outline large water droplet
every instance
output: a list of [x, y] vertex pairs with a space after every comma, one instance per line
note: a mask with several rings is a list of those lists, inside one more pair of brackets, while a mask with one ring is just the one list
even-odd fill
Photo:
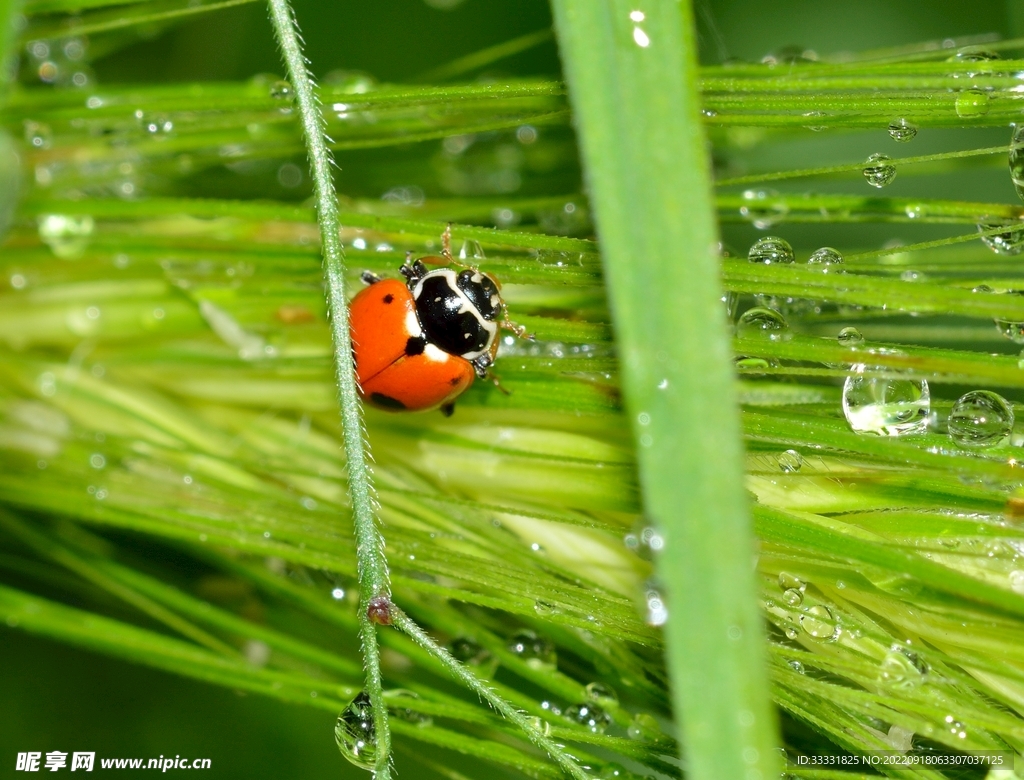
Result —
[[888, 130], [889, 134], [892, 139], [898, 142], [906, 142], [912, 140], [918, 134], [918, 127], [904, 118], [898, 118], [889, 123]]
[[[995, 318], [994, 322], [997, 329], [1003, 336], [1018, 344], [1024, 344], [1024, 322], [997, 318]], [[1024, 296], [1024, 290], [1009, 290], [1002, 294], [1017, 296]]]
[[84, 252], [88, 245], [95, 226], [94, 218], [89, 215], [69, 215], [50, 214], [38, 216], [37, 220], [38, 234], [41, 240], [48, 245], [56, 256], [66, 259], [78, 257]]
[[803, 464], [803, 457], [798, 451], [790, 449], [785, 451], [778, 456], [778, 462], [780, 470], [784, 473], [790, 474], [798, 472], [801, 468]]
[[862, 171], [864, 177], [868, 184], [876, 188], [882, 188], [888, 185], [895, 179], [897, 172], [896, 167], [892, 163], [891, 158], [884, 154], [876, 153], [869, 156]]
[[[1024, 222], [1017, 220], [990, 220], [977, 224], [978, 231], [982, 234], [981, 241], [993, 251], [1000, 255], [1018, 255], [1024, 248]], [[1004, 226], [1008, 228], [1015, 227], [1016, 229], [1003, 232], [984, 234], [991, 231]]]
[[1014, 423], [1014, 413], [1012, 408], [1004, 398], [996, 393], [985, 390], [967, 392], [954, 404], [948, 422], [949, 435], [958, 445], [972, 447], [983, 447], [996, 444], [1010, 434]]
[[568, 706], [565, 711], [565, 717], [577, 723], [593, 733], [603, 733], [612, 721], [611, 716], [595, 703], [589, 701]]
[[555, 646], [548, 639], [538, 636], [535, 632], [528, 630], [523, 630], [518, 632], [509, 640], [508, 649], [525, 661], [530, 666], [534, 668], [554, 668], [557, 663], [557, 656]]
[[857, 364], [852, 367], [853, 373], [845, 380], [842, 397], [842, 406], [845, 417], [853, 430], [859, 433], [894, 436], [925, 432], [930, 412], [930, 394], [927, 380], [864, 376], [864, 364]]
[[757, 307], [748, 310], [742, 314], [737, 323], [736, 330], [738, 336], [744, 338], [760, 338], [781, 341], [791, 337], [786, 319], [779, 313], [771, 309]]
[[818, 604], [811, 607], [800, 617], [801, 628], [810, 636], [816, 639], [827, 640], [833, 640], [837, 638], [839, 633], [839, 628], [831, 610], [827, 606]]
[[747, 219], [756, 227], [760, 229], [767, 229], [784, 219], [789, 214], [789, 205], [776, 190], [747, 190], [742, 193], [743, 202], [739, 209], [741, 216]]
[[372, 706], [368, 694], [363, 690], [340, 715], [335, 726], [335, 738], [339, 751], [351, 763], [361, 768], [373, 771], [375, 763], [377, 750]]
[[864, 343], [864, 337], [858, 329], [854, 327], [845, 327], [839, 331], [837, 338], [838, 343], [847, 347], [855, 347]]
[[977, 89], [967, 89], [957, 93], [955, 100], [955, 110], [958, 116], [962, 118], [974, 118], [983, 116], [989, 112], [989, 98], [988, 93]]
[[757, 240], [750, 248], [748, 254], [748, 260], [752, 263], [757, 263], [769, 265], [774, 264], [791, 264], [795, 262], [795, 256], [791, 245], [781, 237], [767, 236]]
[[844, 261], [842, 255], [836, 249], [829, 247], [822, 247], [815, 251], [808, 259], [807, 263], [815, 270], [825, 273], [844, 273], [843, 265]]

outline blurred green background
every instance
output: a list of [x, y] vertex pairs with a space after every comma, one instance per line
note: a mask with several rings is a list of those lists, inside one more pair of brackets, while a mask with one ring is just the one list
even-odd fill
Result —
[[[212, 758], [211, 778], [366, 777], [365, 773], [345, 763], [334, 748], [331, 715], [230, 692], [29, 637], [15, 630], [0, 632], [0, 756], [0, 776], [14, 776], [14, 756], [18, 751], [91, 750], [103, 756], [146, 757], [182, 755]], [[792, 44], [824, 53], [886, 47], [926, 40], [994, 33], [1006, 38], [1024, 35], [1024, 1], [890, 0], [827, 2], [725, 0], [698, 4], [703, 61], [713, 63], [732, 57], [756, 61], [773, 49]], [[440, 0], [390, 0], [374, 3], [327, 0], [296, 0], [296, 11], [304, 32], [314, 73], [321, 76], [335, 69], [366, 71], [381, 81], [406, 81], [454, 58], [551, 25], [548, 5], [542, 0], [466, 0], [446, 10]], [[200, 80], [244, 80], [260, 72], [282, 72], [263, 5], [256, 3], [197, 18], [151, 40], [141, 40], [94, 65], [99, 83]], [[778, 157], [758, 167], [806, 165], [811, 157], [832, 161], [860, 158], [883, 143], [884, 131], [868, 134], [810, 136], [792, 145], [789, 159]], [[407, 184], [399, 174], [367, 175], [381, 153], [354, 153], [340, 158], [342, 193], [378, 196], [390, 187]], [[558, 76], [558, 57], [553, 41], [495, 65], [491, 75]], [[964, 186], [985, 192], [987, 200], [1016, 200], [1004, 168], [981, 172]], [[916, 144], [915, 155], [949, 146], [954, 136], [937, 134]], [[738, 225], [727, 229], [727, 238], [744, 248], [754, 229]], [[357, 192], [346, 182], [346, 167], [361, 170]], [[935, 180], [919, 178], [905, 186], [935, 186]], [[894, 196], [913, 194], [895, 183], [889, 192]], [[992, 132], [992, 144], [1006, 143], [1005, 132]], [[796, 226], [789, 237], [796, 245], [805, 227]], [[858, 228], [857, 241], [866, 241], [863, 228]], [[981, 145], [976, 130], [971, 143]]]

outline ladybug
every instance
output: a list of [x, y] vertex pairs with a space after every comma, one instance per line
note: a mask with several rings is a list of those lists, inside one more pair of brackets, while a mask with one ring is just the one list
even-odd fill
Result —
[[[454, 400], [471, 386], [475, 378], [488, 378], [499, 344], [498, 335], [502, 326], [524, 337], [524, 330], [508, 321], [498, 281], [479, 269], [454, 263], [450, 250], [450, 230], [446, 230], [442, 238], [442, 257], [425, 257], [402, 265], [399, 270], [405, 280], [381, 278], [367, 271], [361, 275], [366, 286], [350, 302], [351, 337], [361, 397], [372, 406], [389, 411], [425, 411], [439, 408], [448, 416], [454, 411]], [[424, 262], [446, 266], [428, 271]]]

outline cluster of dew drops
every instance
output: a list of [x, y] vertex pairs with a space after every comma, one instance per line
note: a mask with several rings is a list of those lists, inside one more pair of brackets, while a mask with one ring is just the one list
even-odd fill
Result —
[[[869, 360], [872, 354], [898, 354], [898, 350], [866, 347], [863, 335], [854, 327], [845, 327], [838, 333], [837, 342], [845, 348], [864, 352], [864, 361], [853, 362], [843, 387], [842, 409], [847, 422], [857, 433], [900, 436], [942, 429], [937, 414], [932, 412], [927, 380], [898, 376], [898, 370], [888, 369], [885, 376], [876, 376]], [[987, 390], [973, 390], [961, 396], [953, 406], [945, 427], [954, 444], [966, 448], [982, 448], [999, 444], [1010, 436], [1015, 421], [1012, 406], [998, 394]], [[736, 334], [741, 338], [766, 338], [776, 342], [790, 339], [789, 324], [780, 309], [800, 310], [800, 301], [755, 295], [755, 305], [736, 320]], [[1018, 220], [984, 219], [977, 224], [982, 242], [999, 255], [1018, 255], [1024, 248], [1024, 225]], [[744, 191], [740, 214], [760, 229], [767, 229], [787, 216], [788, 207], [775, 191]], [[749, 248], [748, 262], [765, 265], [792, 265], [797, 261], [791, 245], [780, 237], [768, 236], [759, 239]], [[895, 163], [885, 154], [871, 154], [861, 170], [868, 184], [877, 188], [888, 186], [896, 177]], [[1010, 176], [1019, 196], [1024, 200], [1024, 123], [1014, 129], [1009, 158]], [[806, 260], [808, 268], [831, 274], [844, 273], [843, 256], [832, 247], [821, 247]], [[962, 116], [978, 116], [986, 104], [986, 93], [965, 89], [966, 98], [958, 95], [957, 112]], [[888, 126], [889, 135], [897, 142], [911, 141], [918, 133], [917, 127], [905, 118], [896, 118]], [[1024, 322], [994, 319], [998, 332], [1018, 344], [1024, 345]], [[779, 456], [779, 467], [785, 474], [800, 470], [803, 456], [792, 449]], [[749, 370], [778, 366], [774, 359], [738, 357], [737, 367]], [[997, 58], [985, 52], [958, 53], [951, 60], [980, 62]], [[1024, 290], [996, 290], [981, 284], [973, 289], [974, 293], [1024, 295]], [[730, 294], [723, 299], [730, 317], [734, 316], [738, 298]], [[907, 216], [921, 216], [924, 207], [912, 207]], [[912, 273], [901, 278], [911, 280], [918, 277]], [[1020, 364], [1024, 369], [1024, 352]]]
[[[844, 383], [842, 397], [842, 411], [851, 428], [858, 433], [897, 436], [924, 432], [939, 425], [938, 416], [932, 413], [927, 380], [890, 376], [898, 371], [888, 369], [889, 376], [876, 376], [869, 361], [872, 355], [899, 354], [898, 350], [882, 347], [871, 349], [866, 347], [863, 335], [855, 327], [845, 327], [837, 334], [837, 342], [848, 350], [862, 352], [865, 360], [854, 362]], [[946, 425], [949, 435], [958, 446], [970, 448], [986, 447], [1000, 443], [1010, 435], [1015, 420], [1012, 406], [998, 394], [987, 390], [973, 390], [961, 396], [953, 406]], [[784, 341], [791, 337], [787, 320], [773, 305], [778, 302], [767, 296], [757, 296], [758, 305], [744, 312], [736, 322], [736, 333], [739, 338]], [[766, 265], [792, 265], [796, 259], [792, 247], [784, 239], [768, 236], [757, 240], [749, 249], [748, 262]], [[824, 273], [843, 273], [843, 257], [832, 247], [821, 247], [807, 259], [808, 266]], [[1019, 343], [1024, 343], [1024, 324], [995, 320], [998, 331]], [[796, 451], [787, 451], [780, 460], [782, 470], [789, 473], [799, 470], [801, 461]], [[766, 359], [738, 357], [736, 366], [746, 369], [772, 366], [773, 362]], [[732, 315], [736, 299], [729, 297], [725, 301]]]
[[[539, 701], [537, 710], [545, 714], [528, 716], [529, 727], [545, 737], [551, 734], [553, 726], [571, 724], [595, 734], [603, 734], [613, 723], [611, 711], [618, 708], [618, 697], [614, 690], [602, 683], [592, 682], [583, 687], [581, 699], [564, 707], [550, 700]], [[372, 705], [368, 694], [362, 690], [338, 717], [335, 728], [335, 739], [341, 754], [354, 765], [373, 771], [378, 756]], [[524, 629], [509, 637], [504, 649], [532, 668], [553, 671], [557, 668], [557, 651], [552, 641], [531, 630]], [[445, 649], [455, 660], [475, 668], [486, 677], [494, 676], [501, 660], [471, 636], [460, 636], [451, 640]], [[392, 690], [385, 693], [390, 716], [422, 728], [433, 724], [432, 717], [424, 712], [416, 693], [405, 690]], [[625, 731], [630, 739], [648, 741], [657, 740], [662, 732], [655, 718], [645, 712], [634, 716]], [[599, 777], [646, 780], [640, 776], [628, 772], [616, 764], [607, 764]]]

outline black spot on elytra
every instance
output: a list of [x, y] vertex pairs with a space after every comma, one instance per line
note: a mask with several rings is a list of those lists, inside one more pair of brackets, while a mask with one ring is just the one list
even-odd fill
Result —
[[456, 376], [457, 377], [453, 377], [450, 381], [450, 385], [455, 386], [457, 386], [460, 382], [460, 378]]
[[370, 402], [374, 405], [384, 409], [395, 410], [403, 410], [407, 408], [402, 402], [394, 398], [381, 393], [372, 393], [369, 398]]
[[387, 304], [391, 304], [394, 300], [394, 296], [392, 294], [388, 294], [383, 297], [383, 303]]
[[422, 354], [425, 351], [426, 341], [423, 337], [410, 337], [407, 341], [405, 348], [405, 354], [408, 356], [413, 356]]

